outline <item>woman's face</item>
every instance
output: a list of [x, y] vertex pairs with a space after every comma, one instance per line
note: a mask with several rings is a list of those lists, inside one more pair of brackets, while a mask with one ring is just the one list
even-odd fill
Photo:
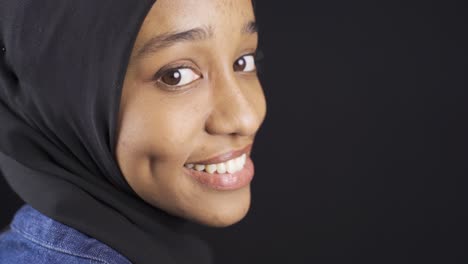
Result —
[[244, 217], [250, 206], [250, 181], [253, 174], [253, 165], [249, 158], [250, 147], [256, 134], [266, 115], [266, 105], [264, 95], [256, 73], [254, 58], [258, 39], [251, 0], [158, 0], [147, 16], [139, 32], [126, 73], [120, 107], [118, 137], [116, 152], [118, 163], [128, 183], [145, 201], [170, 213], [210, 226], [225, 226], [233, 224]]

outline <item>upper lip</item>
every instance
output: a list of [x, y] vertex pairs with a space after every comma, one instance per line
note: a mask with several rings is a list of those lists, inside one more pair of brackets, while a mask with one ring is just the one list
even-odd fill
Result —
[[221, 163], [238, 157], [244, 154], [248, 155], [251, 152], [252, 144], [250, 144], [241, 149], [228, 152], [213, 157], [205, 160], [199, 161], [191, 162], [188, 164], [197, 164], [204, 165]]

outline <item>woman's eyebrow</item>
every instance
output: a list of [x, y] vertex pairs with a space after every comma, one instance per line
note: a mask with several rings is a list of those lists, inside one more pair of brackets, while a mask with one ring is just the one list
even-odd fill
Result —
[[250, 21], [243, 26], [242, 29], [241, 33], [244, 34], [254, 34], [258, 33], [258, 27], [256, 21], [252, 20], [253, 21]]
[[[149, 40], [140, 48], [135, 57], [140, 58], [145, 57], [152, 53], [156, 52], [163, 48], [171, 46], [177, 43], [191, 41], [201, 41], [213, 37], [213, 31], [212, 27], [206, 27], [199, 27], [184, 31], [178, 32], [170, 32], [157, 35], [153, 37]], [[247, 23], [243, 26], [241, 30], [241, 34], [254, 34], [258, 32], [258, 28], [256, 22], [252, 20]]]

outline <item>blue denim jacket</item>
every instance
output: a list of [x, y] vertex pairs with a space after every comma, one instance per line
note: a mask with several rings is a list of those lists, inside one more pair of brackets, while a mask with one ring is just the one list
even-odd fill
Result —
[[84, 234], [70, 227], [60, 223], [44, 215], [30, 206], [26, 204], [17, 211], [9, 227], [10, 229], [0, 234], [0, 264], [99, 264], [130, 264], [131, 262], [113, 249], [99, 241]]

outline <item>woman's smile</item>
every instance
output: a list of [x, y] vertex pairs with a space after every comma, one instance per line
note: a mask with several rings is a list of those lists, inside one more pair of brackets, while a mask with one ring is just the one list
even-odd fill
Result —
[[253, 178], [254, 174], [254, 164], [250, 157], [252, 146], [250, 143], [248, 146], [236, 151], [231, 151], [202, 161], [190, 162], [184, 165], [186, 174], [192, 177], [205, 186], [211, 188], [218, 190], [233, 190], [242, 188], [249, 184]]

